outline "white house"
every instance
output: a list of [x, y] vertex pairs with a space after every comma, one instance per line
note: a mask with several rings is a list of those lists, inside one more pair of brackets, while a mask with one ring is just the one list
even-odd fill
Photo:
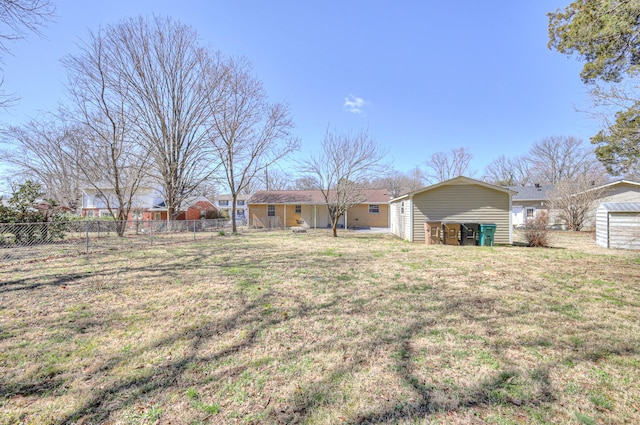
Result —
[[[233, 198], [231, 194], [222, 194], [224, 195], [219, 195], [214, 199], [214, 204], [220, 213], [229, 217], [230, 217], [232, 209], [233, 203]], [[246, 220], [248, 216], [248, 210], [247, 201], [252, 196], [248, 195], [242, 195], [238, 194], [236, 201], [236, 220]]]

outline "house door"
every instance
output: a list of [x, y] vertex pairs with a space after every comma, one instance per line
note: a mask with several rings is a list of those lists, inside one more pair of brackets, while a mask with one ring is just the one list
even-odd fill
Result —
[[524, 225], [524, 208], [521, 206], [512, 206], [512, 225], [516, 226], [520, 226]]

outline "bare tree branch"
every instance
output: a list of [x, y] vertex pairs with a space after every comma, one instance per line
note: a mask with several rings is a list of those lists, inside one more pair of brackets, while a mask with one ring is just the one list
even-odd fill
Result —
[[427, 170], [426, 180], [433, 184], [463, 175], [471, 176], [476, 173], [470, 170], [470, 162], [473, 156], [467, 148], [455, 148], [448, 152], [438, 152], [432, 155], [430, 159], [426, 161]]
[[77, 149], [76, 140], [78, 136], [77, 130], [66, 123], [61, 118], [51, 116], [30, 121], [22, 126], [10, 126], [2, 131], [3, 142], [11, 147], [1, 152], [3, 161], [14, 166], [14, 172], [25, 179], [31, 179], [40, 183], [45, 191], [45, 196], [58, 202], [62, 205], [75, 209], [79, 207], [81, 178], [78, 166], [80, 162], [80, 155]]
[[108, 27], [104, 33], [105, 41], [109, 46], [110, 55], [121, 89], [120, 95], [126, 100], [127, 108], [137, 118], [135, 128], [138, 139], [147, 149], [151, 157], [156, 179], [161, 183], [169, 220], [176, 216], [184, 199], [196, 192], [199, 185], [211, 176], [215, 169], [207, 144], [207, 124], [212, 112], [207, 103], [208, 97], [206, 91], [212, 86], [204, 80], [209, 77], [211, 53], [198, 45], [198, 34], [191, 28], [167, 18], [155, 17], [151, 19], [138, 18], [126, 20], [117, 25]]
[[88, 42], [81, 45], [79, 54], [66, 57], [63, 61], [69, 76], [69, 92], [75, 106], [75, 111], [69, 113], [76, 120], [83, 137], [77, 148], [82, 156], [78, 166], [85, 180], [105, 202], [110, 214], [117, 219], [117, 232], [120, 237], [124, 234], [124, 224], [133, 208], [136, 194], [148, 171], [149, 153], [136, 139], [137, 118], [128, 105], [127, 98], [128, 90], [122, 84], [112, 50], [114, 46], [107, 41], [101, 33], [90, 34]]
[[232, 196], [232, 232], [237, 232], [235, 211], [237, 196], [263, 175], [269, 167], [299, 147], [299, 141], [291, 133], [293, 125], [288, 108], [281, 103], [269, 104], [263, 85], [251, 75], [251, 65], [244, 59], [230, 59], [222, 66], [212, 66], [210, 72], [211, 76], [208, 81], [212, 84], [208, 93], [208, 105], [211, 111], [210, 141], [217, 160], [221, 163], [224, 174], [223, 181], [228, 187]]
[[[55, 8], [52, 2], [48, 0], [4, 0], [0, 2], [0, 64], [4, 55], [10, 53], [8, 43], [25, 38], [29, 32], [41, 35], [40, 30], [43, 25], [52, 19]], [[9, 107], [15, 103], [18, 98], [14, 95], [4, 93], [0, 91], [0, 107], [5, 108]], [[4, 79], [0, 77], [0, 88], [3, 85]]]
[[602, 169], [595, 157], [593, 150], [583, 144], [582, 140], [572, 136], [553, 136], [544, 139], [534, 144], [526, 157], [531, 165], [531, 175], [536, 183], [542, 183], [555, 184], [564, 180], [575, 181], [579, 176], [586, 175], [589, 181], [589, 175], [593, 173], [591, 181], [602, 174]]
[[532, 183], [530, 172], [531, 165], [527, 158], [520, 156], [513, 158], [508, 158], [503, 155], [495, 159], [486, 167], [483, 179], [488, 182], [496, 185], [513, 186], [525, 186]]
[[345, 214], [349, 208], [364, 201], [362, 183], [366, 182], [385, 170], [382, 161], [386, 153], [371, 139], [366, 131], [362, 131], [356, 134], [350, 134], [339, 135], [327, 129], [320, 152], [312, 155], [301, 163], [300, 171], [308, 177], [308, 182], [313, 182], [322, 193], [328, 208], [334, 237], [337, 237], [337, 226], [339, 218]]
[[590, 219], [594, 219], [597, 200], [606, 195], [608, 188], [600, 186], [605, 182], [603, 178], [596, 180], [591, 180], [591, 176], [581, 175], [572, 180], [565, 180], [557, 183], [553, 191], [550, 195], [551, 201], [551, 207], [556, 215], [556, 219], [567, 224], [573, 231], [580, 231]]

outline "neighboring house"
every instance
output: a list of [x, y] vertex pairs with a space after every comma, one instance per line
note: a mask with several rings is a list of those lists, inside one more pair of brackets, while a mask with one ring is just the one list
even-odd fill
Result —
[[[233, 200], [232, 195], [228, 194], [224, 194], [216, 197], [214, 204], [221, 214], [230, 217], [232, 212], [232, 206]], [[251, 195], [238, 195], [236, 201], [236, 220], [246, 220], [248, 216], [248, 209], [247, 202]]]
[[511, 211], [512, 217], [512, 225], [518, 227], [524, 226], [528, 220], [536, 219], [537, 215], [543, 212], [548, 214], [550, 225], [554, 222], [549, 210], [550, 206], [549, 199], [555, 185], [543, 185], [537, 184], [533, 186], [508, 186], [507, 188], [517, 193], [512, 198], [512, 207]]
[[511, 221], [512, 197], [515, 192], [507, 188], [495, 186], [487, 183], [462, 176], [455, 178], [414, 191], [390, 201], [391, 219], [391, 233], [410, 242], [425, 242], [425, 223], [430, 222], [448, 222], [496, 224], [496, 231], [494, 240], [496, 244], [512, 244], [512, 225]]
[[[517, 227], [524, 226], [529, 219], [533, 219], [542, 211], [548, 213], [550, 225], [558, 224], [557, 211], [551, 210], [551, 199], [554, 188], [554, 185], [537, 185], [533, 186], [509, 186], [508, 188], [518, 193], [512, 197], [512, 224]], [[640, 202], [640, 182], [636, 182], [628, 180], [620, 180], [597, 186], [595, 186], [587, 191], [601, 191], [602, 193], [599, 198], [595, 200], [591, 209], [587, 214], [587, 218], [583, 226], [583, 230], [594, 230], [596, 222], [596, 210], [601, 203], [627, 203]]]
[[589, 190], [601, 190], [603, 191], [599, 198], [594, 203], [593, 207], [588, 214], [588, 218], [584, 225], [584, 229], [594, 229], [596, 225], [596, 212], [601, 203], [640, 203], [640, 182], [637, 182], [623, 179], [595, 187]]
[[[322, 228], [331, 227], [328, 209], [324, 196], [320, 190], [285, 190], [283, 191], [259, 191], [252, 195], [248, 202], [249, 225], [255, 227], [274, 227], [274, 222], [276, 227], [286, 227]], [[385, 228], [389, 226], [389, 196], [386, 189], [371, 189], [362, 191], [364, 199], [361, 203], [350, 208], [344, 216], [340, 217], [338, 225], [340, 228], [371, 227], [381, 227]]]
[[601, 204], [596, 213], [596, 244], [606, 248], [635, 249], [640, 249], [640, 203], [607, 203]]
[[[140, 187], [136, 193], [132, 201], [132, 206], [127, 220], [167, 220], [168, 210], [158, 190], [151, 187]], [[118, 209], [117, 199], [113, 191], [108, 188], [103, 188], [99, 191], [93, 187], [82, 188], [83, 196], [82, 216], [88, 218], [111, 217], [110, 213], [107, 207], [107, 197], [109, 197], [109, 202], [113, 210]], [[217, 209], [211, 201], [204, 197], [197, 197], [185, 200], [181, 209], [176, 218], [178, 220], [193, 220], [203, 218], [215, 218], [217, 215]]]

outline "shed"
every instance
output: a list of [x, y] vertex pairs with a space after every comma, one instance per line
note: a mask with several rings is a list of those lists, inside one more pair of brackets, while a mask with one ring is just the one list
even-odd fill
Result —
[[640, 203], [602, 203], [598, 208], [596, 212], [596, 245], [607, 248], [632, 249], [640, 249]]
[[507, 188], [497, 186], [463, 176], [459, 176], [409, 193], [390, 201], [390, 221], [391, 233], [403, 239], [413, 242], [425, 242], [424, 224], [428, 222], [447, 222], [496, 224], [495, 244], [512, 244], [511, 199], [516, 192]]

